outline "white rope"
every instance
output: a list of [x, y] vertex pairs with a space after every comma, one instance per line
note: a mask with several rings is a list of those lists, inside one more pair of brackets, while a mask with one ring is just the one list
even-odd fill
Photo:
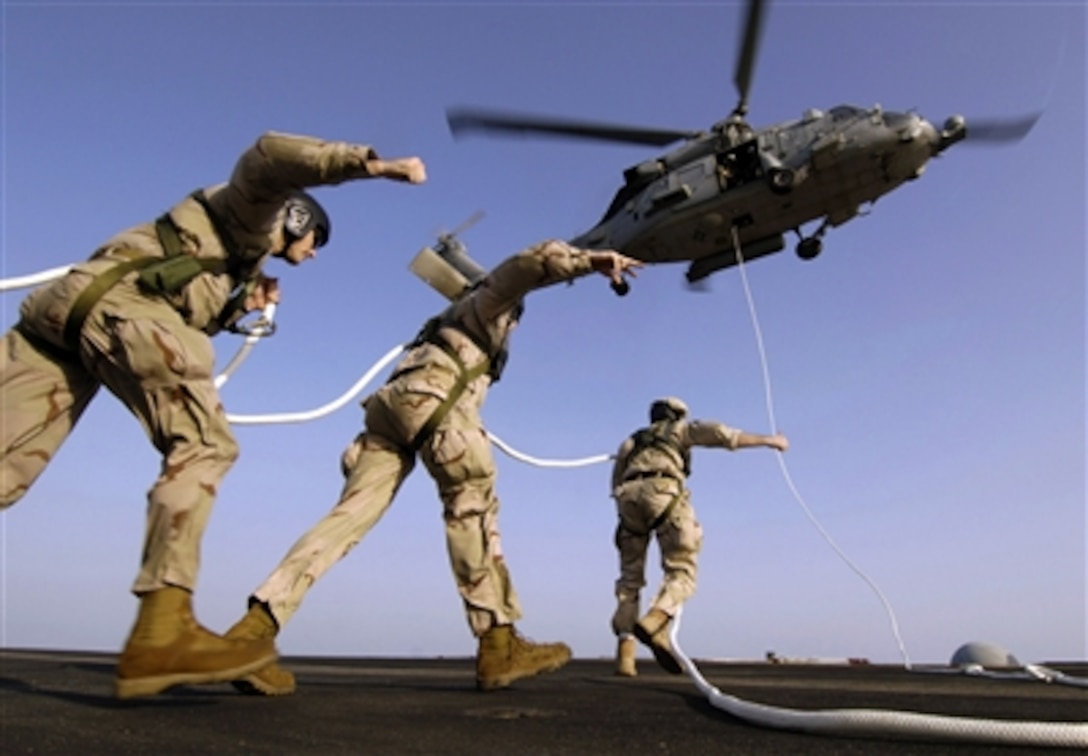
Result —
[[[874, 582], [842, 551], [813, 514], [794, 484], [782, 454], [778, 451], [776, 455], [785, 482], [805, 515], [832, 549], [874, 592], [882, 604], [889, 619], [895, 639], [907, 670], [913, 669], [899, 630], [897, 619], [889, 601]], [[1088, 679], [1067, 675], [1040, 665], [1027, 664], [1021, 672], [994, 672], [986, 670], [980, 665], [943, 670], [952, 673], [970, 674], [994, 679], [1019, 680], [1030, 680], [1084, 687], [1088, 687]], [[768, 418], [772, 429], [776, 428], [776, 424], [768, 363], [761, 329], [747, 278], [736, 227], [733, 231], [734, 247], [737, 251], [738, 268], [747, 303], [757, 345], [763, 377]], [[931, 673], [937, 671], [931, 667], [920, 671]]]
[[214, 384], [217, 389], [222, 387], [229, 379], [232, 374], [245, 360], [254, 347], [260, 340], [273, 332], [274, 319], [277, 303], [269, 303], [264, 309], [260, 318], [254, 324], [249, 334], [242, 345], [220, 374], [215, 377]]
[[[245, 425], [272, 424], [305, 422], [319, 418], [336, 411], [360, 393], [373, 378], [393, 360], [404, 351], [404, 345], [398, 345], [388, 352], [365, 372], [362, 377], [338, 398], [318, 408], [301, 412], [258, 415], [245, 415], [227, 414], [228, 419], [232, 424]], [[578, 459], [542, 459], [531, 456], [517, 450], [493, 433], [487, 432], [489, 439], [502, 451], [513, 458], [525, 463], [541, 467], [560, 468], [573, 468], [606, 462], [613, 458], [612, 455], [599, 455]], [[240, 350], [234, 361], [227, 367], [229, 371], [245, 358], [245, 354]], [[252, 349], [252, 344], [248, 338], [244, 348]]]
[[243, 415], [227, 414], [228, 422], [240, 425], [252, 425], [307, 422], [324, 416], [336, 411], [361, 392], [372, 379], [405, 349], [404, 345], [398, 345], [391, 349], [377, 362], [351, 387], [338, 398], [326, 404], [311, 410], [298, 412], [260, 415]]
[[488, 432], [488, 437], [500, 450], [517, 460], [540, 467], [565, 468], [572, 468], [601, 463], [614, 459], [613, 455], [604, 454], [578, 459], [559, 460], [555, 459], [541, 459], [530, 456], [516, 450], [510, 446], [493, 433]]
[[6, 279], [0, 279], [0, 292], [36, 286], [61, 277], [69, 271], [72, 266], [64, 266], [42, 271], [38, 273], [25, 276]]
[[1078, 687], [1088, 688], [1088, 678], [1072, 676], [1039, 664], [1025, 664], [1021, 669], [1012, 671], [1002, 671], [987, 669], [979, 663], [973, 663], [950, 667], [914, 667], [911, 671], [919, 673], [953, 675], [962, 675], [983, 677], [990, 679], [1014, 681], [1027, 681], [1062, 684]]
[[[867, 576], [845, 553], [835, 542], [812, 513], [792, 481], [782, 453], [776, 451], [776, 456], [786, 484], [804, 513], [826, 542], [832, 549], [874, 592], [882, 604], [889, 619], [893, 633], [906, 667], [910, 669], [910, 660], [900, 634], [897, 620], [891, 605], [874, 581]], [[744, 291], [755, 336], [762, 372], [765, 391], [765, 398], [768, 417], [772, 431], [777, 429], [768, 363], [761, 330], [747, 278], [737, 229], [734, 225], [732, 231], [738, 269]]]
[[[239, 425], [253, 425], [307, 422], [335, 412], [358, 395], [385, 366], [403, 352], [404, 347], [398, 344], [381, 358], [354, 384], [338, 398], [315, 409], [297, 412], [256, 415], [227, 414], [228, 422]], [[248, 357], [253, 348], [261, 339], [272, 332], [276, 307], [274, 303], [267, 306], [240, 348], [214, 380], [216, 388], [222, 388], [233, 374]], [[606, 462], [613, 459], [613, 455], [604, 454], [578, 459], [561, 460], [537, 458], [518, 451], [493, 433], [488, 432], [489, 439], [504, 453], [524, 463], [541, 467], [560, 468], [573, 468]], [[0, 292], [39, 285], [63, 276], [73, 266], [64, 266], [21, 277], [0, 280]]]
[[[735, 716], [763, 726], [818, 734], [860, 736], [904, 736], [928, 739], [1056, 747], [1088, 747], [1088, 724], [963, 718], [907, 712], [863, 709], [799, 711], [753, 703], [723, 693], [707, 681], [679, 646], [678, 635], [682, 610], [678, 609], [668, 631], [672, 648], [688, 675], [713, 706]], [[879, 596], [892, 621], [893, 630], [909, 672], [910, 666], [891, 607], [874, 583], [857, 568], [834, 543], [812, 514], [792, 483], [780, 452], [780, 466], [790, 489], [810, 520], [833, 549]], [[776, 427], [767, 361], [762, 336], [744, 269], [737, 232], [734, 227], [734, 249], [755, 332], [763, 373], [768, 413], [772, 429]], [[1037, 667], [1033, 670], [1038, 679], [1049, 681], [1057, 679], [1052, 670]]]
[[863, 709], [850, 709], [799, 711], [750, 702], [725, 694], [708, 682], [680, 647], [677, 639], [682, 611], [677, 610], [669, 631], [673, 651], [696, 686], [714, 707], [757, 725], [824, 735], [871, 736], [912, 736], [916, 738], [1068, 748], [1088, 748], [1088, 724], [965, 718], [909, 712]]

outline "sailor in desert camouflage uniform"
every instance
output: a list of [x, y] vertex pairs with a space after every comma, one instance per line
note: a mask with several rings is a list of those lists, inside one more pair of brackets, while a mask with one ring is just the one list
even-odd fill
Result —
[[[546, 241], [525, 250], [500, 264], [441, 314], [428, 321], [385, 385], [364, 400], [365, 429], [344, 452], [342, 463], [346, 479], [340, 500], [329, 514], [298, 540], [263, 584], [252, 594], [248, 613], [227, 633], [260, 637], [283, 626], [297, 610], [307, 590], [376, 524], [413, 468], [417, 453], [436, 484], [443, 509], [450, 563], [472, 633], [478, 638], [477, 685], [482, 691], [506, 687], [514, 680], [561, 667], [571, 656], [565, 643], [533, 644], [516, 634], [513, 623], [523, 615], [501, 549], [498, 520], [499, 500], [495, 491], [495, 463], [479, 412], [490, 386], [498, 379], [506, 359], [508, 339], [522, 313], [524, 296], [530, 291], [598, 271], [618, 285], [642, 263], [615, 252], [581, 250], [559, 241]], [[275, 663], [235, 684], [268, 695], [291, 693], [296, 685], [292, 674]]]
[[141, 599], [137, 619], [119, 659], [115, 689], [120, 698], [154, 694], [174, 684], [224, 681], [275, 660], [272, 640], [224, 639], [199, 626], [192, 614], [191, 597], [197, 578], [201, 539], [219, 484], [239, 454], [213, 381], [214, 352], [208, 337], [221, 330], [239, 330], [240, 317], [280, 298], [276, 279], [263, 276], [262, 265], [271, 255], [297, 266], [328, 240], [331, 225], [323, 209], [303, 188], [377, 177], [420, 184], [426, 177], [423, 163], [416, 157], [383, 160], [368, 146], [269, 132], [241, 155], [228, 182], [194, 192], [153, 223], [145, 223], [118, 234], [63, 277], [32, 292], [22, 303], [19, 322], [5, 335], [0, 365], [3, 417], [0, 452], [0, 507], [9, 507], [25, 494], [61, 446], [102, 384], [134, 413], [163, 459], [160, 475], [148, 493], [147, 524], [141, 569], [131, 590]]
[[[767, 436], [749, 433], [715, 421], [687, 420], [688, 408], [682, 400], [670, 397], [654, 401], [650, 408], [650, 425], [635, 432], [622, 443], [615, 458], [611, 482], [619, 520], [614, 539], [620, 562], [620, 576], [615, 585], [617, 605], [611, 624], [618, 641], [616, 674], [635, 677], [636, 637], [649, 647], [662, 667], [675, 674], [683, 672], [668, 639], [669, 624], [681, 605], [696, 591], [697, 558], [702, 542], [702, 529], [695, 516], [686, 482], [690, 472], [690, 449], [695, 446], [735, 449], [764, 446], [786, 452], [789, 441], [781, 434]], [[639, 620], [639, 592], [645, 584], [645, 560], [651, 537], [656, 537], [665, 579], [648, 613]]]

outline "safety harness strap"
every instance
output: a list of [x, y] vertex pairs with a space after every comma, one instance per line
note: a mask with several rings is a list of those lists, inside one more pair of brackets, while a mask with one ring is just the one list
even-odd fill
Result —
[[455, 350], [435, 333], [430, 341], [439, 347], [454, 360], [458, 367], [458, 376], [447, 396], [438, 406], [412, 439], [411, 446], [413, 452], [417, 452], [431, 436], [461, 396], [466, 388], [472, 381], [486, 373], [490, 366], [490, 360], [485, 356], [484, 360], [468, 370]]
[[216, 234], [227, 253], [227, 259], [236, 260], [242, 260], [238, 248], [218, 213], [213, 210], [203, 190], [199, 189], [191, 193], [190, 197], [196, 201], [202, 208], [210, 221]]
[[645, 531], [636, 530], [621, 520], [619, 522], [619, 530], [625, 530], [633, 535], [649, 535], [662, 526], [677, 506], [683, 493], [682, 486], [679, 491], [670, 498], [668, 503], [659, 515], [652, 520], [646, 527]]
[[650, 532], [656, 531], [657, 528], [667, 520], [682, 496], [683, 490], [682, 487], [671, 499], [665, 509], [650, 523], [649, 528]]
[[659, 434], [651, 428], [644, 428], [631, 435], [634, 445], [626, 460], [628, 463], [637, 457], [639, 453], [648, 448], [656, 448], [667, 453], [675, 454], [682, 464], [682, 468], [685, 475], [690, 475], [691, 468], [690, 453], [682, 446], [674, 441], [669, 434]]
[[77, 352], [79, 345], [79, 338], [84, 322], [93, 307], [105, 293], [130, 272], [149, 266], [159, 259], [155, 257], [140, 257], [117, 264], [95, 277], [78, 296], [68, 314], [64, 328], [64, 340], [70, 349]]
[[[113, 250], [112, 254], [129, 258], [97, 275], [77, 297], [67, 317], [64, 328], [64, 341], [73, 352], [78, 350], [80, 333], [90, 311], [105, 293], [132, 271], [141, 270], [140, 284], [143, 289], [158, 294], [171, 294], [179, 291], [200, 273], [207, 272], [222, 274], [231, 270], [227, 260], [194, 257], [183, 254], [183, 246], [177, 226], [168, 212], [155, 220], [155, 229], [158, 240], [165, 253], [164, 257], [144, 256], [139, 250], [123, 249]], [[203, 208], [225, 248], [231, 256], [235, 248], [217, 216], [213, 213], [202, 191], [198, 190], [191, 195]]]
[[174, 257], [182, 254], [183, 249], [181, 239], [176, 225], [170, 215], [167, 213], [156, 219], [155, 224], [156, 233], [158, 237], [159, 241], [165, 252], [166, 257]]
[[650, 522], [646, 531], [642, 532], [634, 529], [624, 524], [621, 519], [619, 527], [635, 535], [644, 536], [654, 532], [664, 523], [667, 521], [683, 494], [683, 488], [680, 489], [670, 500], [663, 511]]

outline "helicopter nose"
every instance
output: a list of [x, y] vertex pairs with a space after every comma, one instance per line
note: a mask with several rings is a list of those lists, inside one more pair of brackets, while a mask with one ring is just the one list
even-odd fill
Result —
[[941, 150], [941, 136], [937, 128], [931, 123], [925, 119], [919, 118], [918, 120], [916, 140], [927, 144], [930, 148], [934, 155]]
[[938, 132], [932, 124], [914, 113], [886, 113], [884, 117], [886, 125], [895, 131], [900, 142], [905, 143], [923, 144], [935, 148], [940, 140]]
[[912, 180], [921, 176], [925, 165], [940, 149], [941, 136], [933, 125], [915, 113], [884, 113], [884, 123], [898, 143], [894, 153], [896, 155], [894, 173], [903, 180]]

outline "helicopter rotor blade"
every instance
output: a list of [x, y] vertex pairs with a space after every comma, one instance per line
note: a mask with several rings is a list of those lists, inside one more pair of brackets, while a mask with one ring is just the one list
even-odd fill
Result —
[[739, 94], [739, 101], [734, 111], [735, 115], [742, 116], [747, 113], [748, 97], [760, 40], [762, 33], [765, 5], [765, 0], [749, 0], [744, 27], [742, 41], [735, 68], [734, 80]]
[[1000, 143], [1015, 142], [1024, 138], [1032, 129], [1042, 115], [1041, 111], [1028, 115], [1014, 118], [992, 119], [967, 119], [965, 143]]
[[528, 134], [539, 134], [581, 139], [588, 139], [663, 147], [676, 141], [693, 139], [702, 133], [697, 131], [658, 129], [552, 118], [523, 116], [462, 108], [447, 109], [447, 119], [451, 131], [456, 137], [471, 131], [485, 131]]

